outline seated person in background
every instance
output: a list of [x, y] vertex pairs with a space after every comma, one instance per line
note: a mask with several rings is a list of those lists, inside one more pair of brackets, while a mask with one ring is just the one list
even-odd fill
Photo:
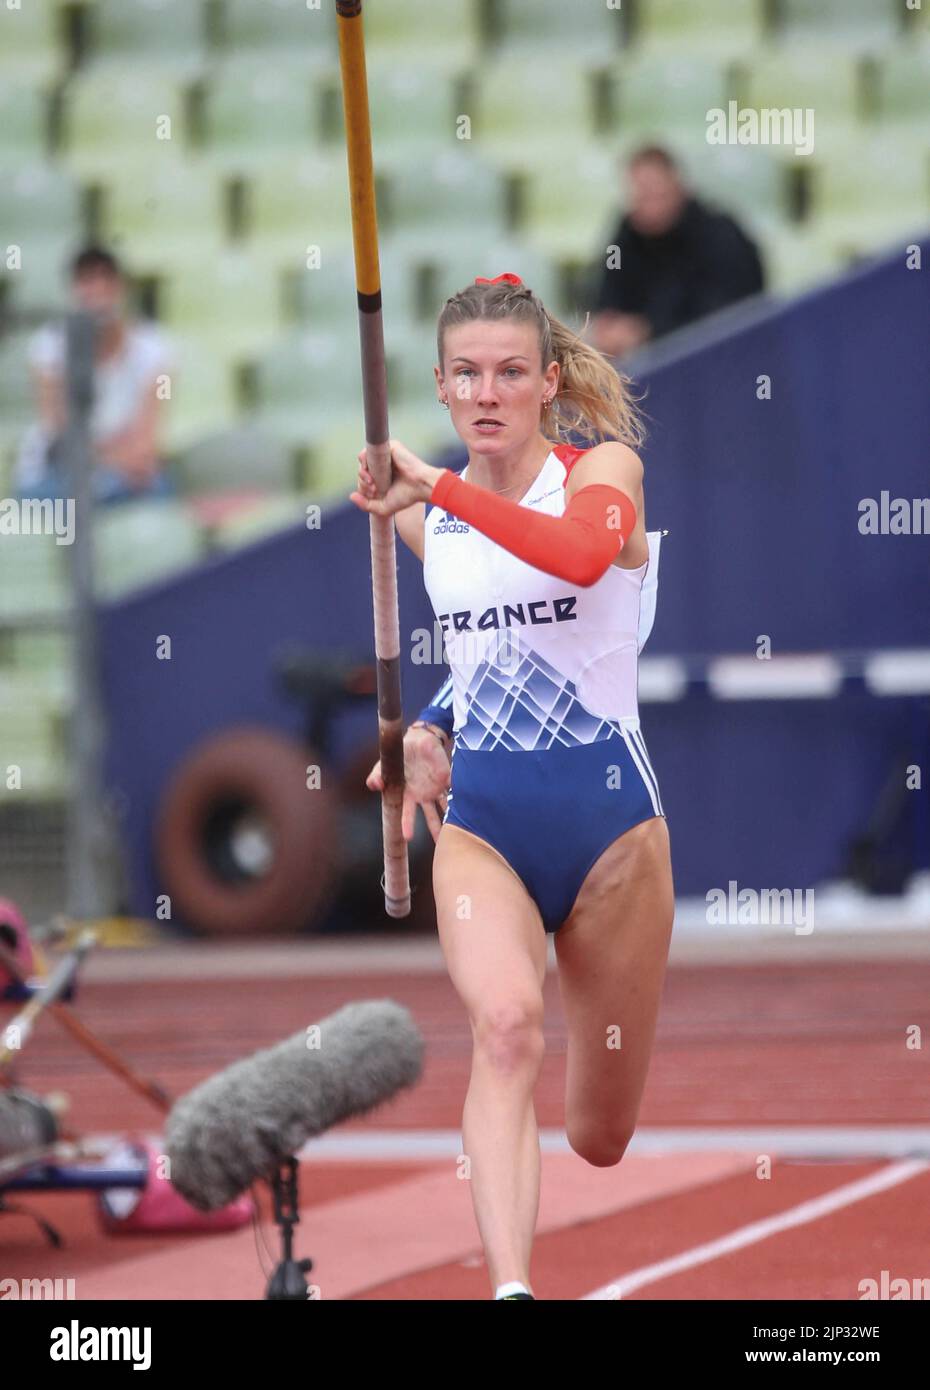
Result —
[[764, 288], [764, 275], [757, 248], [733, 218], [702, 203], [686, 188], [672, 155], [658, 146], [645, 146], [633, 153], [628, 163], [629, 210], [620, 222], [612, 244], [620, 249], [618, 268], [604, 267], [596, 293], [589, 338], [594, 346], [611, 356], [624, 357], [643, 344]]
[[[93, 495], [100, 502], [127, 500], [139, 496], [168, 496], [172, 490], [159, 456], [158, 429], [164, 404], [157, 391], [159, 377], [170, 370], [170, 351], [161, 330], [153, 323], [128, 317], [125, 308], [125, 284], [119, 264], [113, 255], [100, 247], [88, 247], [74, 257], [70, 269], [73, 307], [91, 313], [98, 323], [90, 430], [95, 456]], [[67, 486], [56, 442], [66, 422], [66, 345], [64, 324], [49, 324], [38, 331], [31, 343], [29, 358], [35, 381], [39, 422], [29, 430], [21, 446], [17, 470], [19, 492], [29, 496], [59, 496]]]

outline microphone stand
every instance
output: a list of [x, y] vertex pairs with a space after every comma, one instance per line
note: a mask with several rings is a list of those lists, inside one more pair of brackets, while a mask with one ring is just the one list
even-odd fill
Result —
[[293, 1259], [293, 1230], [299, 1219], [297, 1180], [297, 1160], [292, 1156], [282, 1161], [271, 1180], [274, 1203], [274, 1220], [281, 1229], [283, 1257], [274, 1270], [266, 1291], [266, 1299], [309, 1301], [309, 1289], [305, 1275], [312, 1269], [313, 1261], [308, 1258], [297, 1260]]

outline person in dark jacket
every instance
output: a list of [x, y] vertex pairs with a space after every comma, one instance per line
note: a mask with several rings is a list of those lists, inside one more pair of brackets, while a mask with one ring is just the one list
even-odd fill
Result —
[[703, 203], [688, 189], [672, 156], [660, 146], [646, 146], [636, 151], [628, 162], [629, 208], [619, 224], [596, 290], [590, 337], [594, 347], [612, 356], [623, 357], [647, 342], [765, 288], [763, 267], [755, 244], [732, 217]]

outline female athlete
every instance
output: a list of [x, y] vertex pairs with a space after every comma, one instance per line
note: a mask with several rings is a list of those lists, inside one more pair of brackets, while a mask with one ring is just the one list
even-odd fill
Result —
[[[392, 439], [393, 482], [380, 499], [362, 449], [355, 502], [362, 510], [394, 516], [400, 536], [423, 563], [426, 588], [441, 627], [451, 674], [405, 737], [404, 835], [411, 837], [419, 804], [436, 841], [432, 876], [440, 939], [449, 974], [470, 1018], [474, 1050], [462, 1128], [476, 1218], [495, 1298], [533, 1298], [529, 1263], [539, 1204], [540, 1154], [533, 1095], [544, 1053], [543, 996], [548, 934], [552, 932], [568, 1038], [564, 1127], [573, 1150], [593, 1166], [617, 1165], [632, 1137], [647, 1073], [671, 935], [674, 901], [668, 830], [637, 714], [637, 659], [652, 623], [660, 537], [645, 530], [640, 424], [622, 381], [607, 360], [553, 316], [516, 275], [477, 280], [445, 302], [438, 321], [437, 394], [469, 452], [462, 475], [430, 466]], [[580, 450], [563, 442], [569, 432], [591, 446]], [[381, 790], [379, 763], [366, 784]]]

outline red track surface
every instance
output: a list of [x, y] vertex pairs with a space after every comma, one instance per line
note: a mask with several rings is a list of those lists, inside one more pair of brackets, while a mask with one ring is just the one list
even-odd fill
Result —
[[[640, 1118], [640, 1127], [928, 1124], [928, 1053], [906, 1048], [906, 1028], [918, 1023], [930, 1037], [930, 964], [924, 962], [829, 963], [797, 965], [673, 967], [669, 973], [652, 1066]], [[459, 1129], [470, 1064], [470, 1029], [445, 976], [408, 974], [371, 977], [195, 980], [83, 987], [77, 1007], [81, 1017], [146, 1075], [156, 1077], [176, 1096], [239, 1057], [277, 1041], [353, 999], [390, 997], [409, 1007], [427, 1042], [423, 1082], [370, 1120], [339, 1131]], [[883, 1161], [795, 1162], [777, 1155], [770, 1179], [758, 1179], [754, 1154], [676, 1152], [656, 1157], [631, 1152], [615, 1169], [592, 1169], [574, 1154], [544, 1154], [542, 1206], [532, 1272], [537, 1297], [574, 1300], [615, 1279], [884, 1169]], [[467, 1189], [449, 1161], [315, 1162], [302, 1164], [298, 1253], [311, 1253], [323, 1298], [486, 1299], [489, 1291]], [[857, 1299], [859, 1281], [889, 1269], [893, 1278], [930, 1276], [926, 1223], [914, 1219], [930, 1202], [930, 1173], [920, 1173], [895, 1187], [632, 1292], [634, 1298]], [[43, 1213], [67, 1238], [63, 1252], [46, 1248], [33, 1221], [0, 1214], [0, 1277], [76, 1277], [78, 1297], [260, 1297], [266, 1280], [250, 1229], [223, 1235], [106, 1238], [96, 1226], [91, 1196], [17, 1194], [17, 1204]], [[159, 1131], [158, 1113], [81, 1051], [51, 1019], [44, 1019], [19, 1064], [18, 1080], [37, 1093], [63, 1089], [71, 1098], [70, 1120], [82, 1132]], [[561, 1129], [565, 1037], [556, 978], [547, 979], [547, 1056], [536, 1094], [539, 1126]], [[266, 1242], [276, 1252], [276, 1232], [265, 1224]]]

